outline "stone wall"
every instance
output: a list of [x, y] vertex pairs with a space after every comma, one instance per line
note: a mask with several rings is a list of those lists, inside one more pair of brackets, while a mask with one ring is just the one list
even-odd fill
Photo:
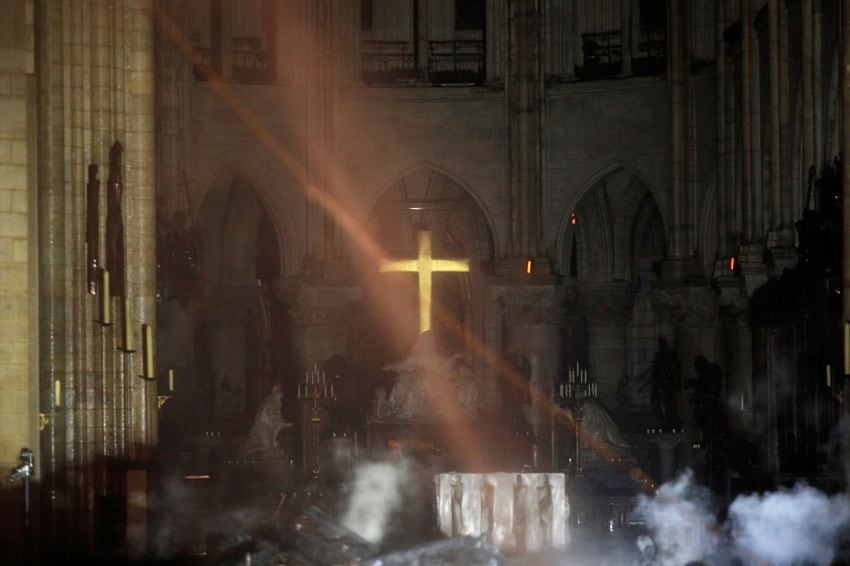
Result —
[[37, 309], [37, 299], [35, 281], [36, 247], [34, 214], [35, 192], [35, 114], [33, 18], [33, 2], [5, 0], [0, 3], [0, 96], [0, 469], [3, 473], [17, 463], [18, 453], [23, 446], [37, 449], [37, 392], [34, 385], [36, 347], [33, 339]]

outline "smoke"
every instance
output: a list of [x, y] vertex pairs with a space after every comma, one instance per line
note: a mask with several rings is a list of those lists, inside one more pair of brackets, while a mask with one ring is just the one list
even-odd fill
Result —
[[676, 566], [690, 563], [709, 560], [718, 552], [723, 534], [710, 507], [710, 492], [705, 488], [694, 484], [691, 471], [687, 471], [671, 483], [662, 484], [655, 497], [639, 496], [636, 513], [644, 519], [655, 543], [655, 558], [661, 566]]
[[808, 485], [798, 484], [793, 489], [758, 495], [739, 496], [729, 509], [729, 521], [734, 542], [740, 556], [753, 557], [763, 562], [778, 566], [800, 563], [827, 565], [831, 563], [842, 532], [850, 523], [850, 505], [844, 495], [829, 497]]
[[403, 460], [395, 462], [363, 462], [355, 469], [348, 489], [349, 495], [341, 523], [368, 541], [378, 545], [387, 536], [390, 519], [401, 510], [405, 494], [411, 483], [409, 464]]
[[[661, 485], [655, 497], [641, 496], [635, 513], [644, 519], [654, 544], [655, 559], [658, 566], [679, 566], [694, 562], [719, 565], [733, 563], [736, 559], [745, 564], [767, 564], [774, 566], [801, 564], [826, 565], [832, 563], [842, 536], [850, 524], [850, 503], [845, 495], [829, 496], [807, 485], [799, 484], [793, 488], [762, 494], [743, 495], [736, 498], [729, 508], [726, 523], [720, 524], [712, 507], [709, 490], [693, 483], [692, 474], [688, 471], [673, 482]], [[649, 541], [640, 538], [637, 546], [646, 547]]]

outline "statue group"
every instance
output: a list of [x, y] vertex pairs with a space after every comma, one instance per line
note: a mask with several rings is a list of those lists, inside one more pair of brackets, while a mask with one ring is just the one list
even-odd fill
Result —
[[470, 367], [463, 361], [461, 353], [444, 357], [438, 350], [434, 334], [427, 330], [420, 337], [407, 358], [396, 363], [387, 365], [383, 369], [397, 373], [396, 381], [388, 396], [384, 388], [377, 389], [373, 400], [370, 417], [372, 421], [399, 422], [429, 422], [464, 419], [474, 417], [482, 408], [480, 382]]

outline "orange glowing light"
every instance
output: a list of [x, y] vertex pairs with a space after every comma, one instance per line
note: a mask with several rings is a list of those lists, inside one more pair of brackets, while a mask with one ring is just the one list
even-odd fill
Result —
[[729, 263], [729, 267], [730, 271], [734, 271], [735, 267], [736, 259], [733, 255], [733, 257], [730, 257]]
[[533, 260], [529, 259], [528, 259], [526, 263], [526, 273], [528, 274], [532, 274], [533, 266]]
[[570, 217], [570, 224], [572, 225], [576, 225], [577, 223], [577, 219], [575, 213], [572, 213]]

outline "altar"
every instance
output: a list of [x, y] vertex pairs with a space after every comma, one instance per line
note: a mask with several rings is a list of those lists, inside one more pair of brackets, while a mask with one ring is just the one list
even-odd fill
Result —
[[520, 554], [539, 551], [545, 548], [564, 549], [569, 543], [568, 521], [570, 509], [565, 490], [565, 475], [561, 473], [498, 473], [476, 474], [444, 473], [435, 476], [436, 505], [439, 530], [447, 537], [470, 536], [479, 538], [505, 552]]

